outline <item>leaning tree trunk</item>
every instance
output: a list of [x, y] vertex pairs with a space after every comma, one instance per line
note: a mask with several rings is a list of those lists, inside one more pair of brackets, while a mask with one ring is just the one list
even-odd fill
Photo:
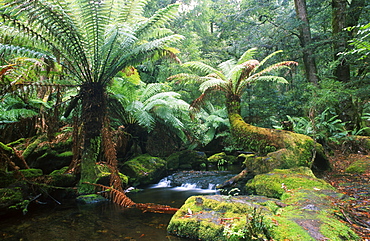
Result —
[[86, 184], [83, 182], [95, 183], [97, 178], [98, 172], [96, 165], [102, 155], [101, 146], [102, 138], [101, 133], [106, 112], [105, 94], [104, 87], [99, 83], [90, 82], [82, 85], [80, 91], [82, 99], [82, 120], [84, 132], [83, 142], [84, 141], [81, 160], [81, 176], [78, 191], [80, 194], [85, 193], [90, 193], [94, 191], [94, 186]]
[[245, 122], [240, 115], [240, 99], [238, 95], [226, 94], [228, 115], [230, 123], [230, 127], [233, 138], [238, 146], [245, 151], [257, 153], [254, 155], [247, 155], [244, 163], [249, 170], [258, 173], [263, 173], [268, 172], [276, 168], [289, 168], [301, 166], [313, 167], [320, 169], [328, 169], [329, 165], [324, 153], [321, 145], [316, 143], [312, 138], [301, 134], [294, 133], [289, 131], [264, 128], [251, 125]]

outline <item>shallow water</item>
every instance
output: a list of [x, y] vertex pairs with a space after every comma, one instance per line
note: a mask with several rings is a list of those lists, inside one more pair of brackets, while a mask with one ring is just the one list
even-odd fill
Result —
[[[172, 216], [171, 214], [143, 213], [139, 210], [134, 208], [123, 208], [115, 204], [109, 202], [93, 205], [79, 205], [73, 200], [65, 200], [59, 205], [55, 203], [51, 203], [44, 205], [33, 203], [29, 208], [29, 212], [25, 215], [20, 214], [4, 217], [0, 217], [0, 239], [12, 241], [15, 240], [43, 241], [58, 240], [95, 240], [104, 241], [121, 240], [164, 241], [168, 240], [175, 241], [187, 241], [191, 240], [169, 235], [166, 230], [168, 224]], [[136, 193], [128, 193], [128, 195], [134, 202], [143, 203], [154, 203], [172, 206], [178, 208], [182, 205], [187, 198], [193, 195], [204, 195], [215, 194], [214, 183], [207, 188], [199, 188], [195, 183], [185, 183], [180, 186], [171, 186], [167, 179], [163, 179], [157, 184], [146, 187], [143, 191]], [[226, 178], [223, 172], [221, 180]]]
[[167, 225], [172, 215], [168, 214], [144, 213], [137, 209], [133, 208], [123, 208], [115, 204], [108, 202], [102, 204], [92, 205], [76, 205], [75, 202], [70, 201], [66, 203], [52, 207], [43, 207], [33, 208], [24, 216], [18, 216], [6, 217], [0, 221], [0, 239], [7, 240], [33, 240], [37, 241], [50, 240], [129, 240], [156, 240], [154, 241], [169, 240], [177, 241], [189, 239], [183, 239], [173, 236], [169, 236], [166, 231]]

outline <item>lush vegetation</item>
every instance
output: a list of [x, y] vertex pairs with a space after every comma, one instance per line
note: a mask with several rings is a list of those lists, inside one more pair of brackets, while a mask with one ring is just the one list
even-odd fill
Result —
[[367, 135], [369, 122], [369, 4], [364, 0], [344, 1], [340, 0], [320, 1], [289, 1], [213, 0], [195, 1], [185, 0], [177, 4], [173, 0], [149, 1], [105, 1], [3, 0], [0, 4], [0, 99], [0, 139], [5, 145], [22, 138], [31, 138], [45, 134], [51, 143], [60, 132], [73, 132], [74, 143], [72, 172], [81, 172], [80, 193], [89, 192], [93, 188], [82, 183], [96, 180], [95, 163], [106, 162], [111, 171], [111, 185], [121, 186], [117, 172], [118, 164], [139, 153], [167, 156], [175, 151], [186, 149], [225, 151], [243, 150], [267, 153], [282, 147], [274, 142], [260, 142], [255, 145], [240, 145], [236, 139], [246, 136], [234, 127], [239, 120], [257, 127], [291, 130], [309, 136], [329, 149], [348, 142], [353, 135]]

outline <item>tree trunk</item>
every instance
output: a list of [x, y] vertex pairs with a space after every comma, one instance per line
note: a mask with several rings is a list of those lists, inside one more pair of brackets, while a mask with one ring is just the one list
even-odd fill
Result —
[[317, 70], [316, 63], [311, 44], [312, 44], [311, 34], [309, 22], [306, 5], [306, 0], [294, 0], [295, 4], [296, 13], [298, 18], [301, 22], [299, 27], [300, 31], [300, 35], [299, 37], [301, 46], [303, 50], [303, 58], [305, 69], [306, 74], [306, 78], [313, 84], [317, 85], [319, 80], [317, 74]]
[[332, 0], [332, 20], [333, 40], [334, 60], [340, 61], [334, 71], [334, 74], [337, 80], [344, 82], [350, 82], [350, 66], [348, 62], [344, 58], [340, 58], [339, 54], [347, 49], [348, 45], [349, 36], [348, 32], [343, 29], [347, 26], [347, 0]]
[[289, 168], [301, 166], [316, 167], [319, 169], [326, 169], [330, 166], [321, 145], [314, 142], [314, 140], [310, 137], [288, 131], [263, 128], [251, 125], [245, 122], [240, 115], [240, 97], [231, 94], [227, 94], [226, 97], [227, 98], [226, 103], [230, 125], [230, 130], [234, 140], [239, 148], [246, 151], [251, 151], [257, 153], [260, 157], [246, 159], [244, 163], [247, 169], [255, 173], [263, 173], [268, 172], [276, 168]]
[[[355, 26], [357, 25], [366, 0], [352, 0], [349, 6], [347, 0], [332, 0], [332, 20], [333, 40], [334, 59], [339, 62], [334, 71], [334, 75], [338, 81], [345, 83], [350, 83], [351, 79], [350, 64], [345, 58], [341, 58], [340, 53], [348, 50], [348, 41], [352, 38], [354, 33], [346, 30], [344, 28]], [[350, 130], [359, 129], [361, 125], [361, 119], [357, 117], [359, 116], [359, 111], [354, 102], [351, 96], [349, 96], [341, 102], [338, 108], [339, 118], [346, 124], [346, 128]]]
[[105, 94], [104, 87], [100, 83], [96, 83], [86, 83], [82, 85], [80, 91], [82, 98], [82, 120], [84, 131], [84, 141], [81, 160], [81, 176], [78, 191], [80, 194], [85, 193], [92, 193], [94, 190], [94, 186], [83, 183], [86, 182], [95, 183], [97, 178], [98, 172], [96, 167], [96, 163], [99, 162], [102, 156], [102, 134], [101, 136], [106, 111]]

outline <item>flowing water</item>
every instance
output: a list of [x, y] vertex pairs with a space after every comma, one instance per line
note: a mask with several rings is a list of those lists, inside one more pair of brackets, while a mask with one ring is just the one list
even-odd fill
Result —
[[[34, 204], [30, 206], [29, 211], [26, 215], [17, 214], [12, 216], [1, 217], [0, 222], [0, 239], [5, 240], [43, 241], [56, 240], [97, 240], [101, 241], [122, 240], [146, 240], [163, 241], [167, 240], [180, 241], [190, 240], [172, 236], [167, 234], [166, 228], [172, 215], [168, 214], [148, 213], [143, 213], [139, 210], [134, 208], [123, 208], [115, 204], [108, 202], [92, 205], [78, 205], [72, 200], [66, 200], [59, 205], [55, 203], [51, 203], [46, 205]], [[135, 202], [148, 203], [146, 202], [168, 205], [179, 208], [187, 198], [193, 195], [207, 195], [216, 193], [215, 185], [221, 183], [234, 175], [226, 172], [189, 172], [180, 172], [163, 179], [157, 184], [146, 187], [141, 191], [136, 193], [129, 193], [128, 196]]]

